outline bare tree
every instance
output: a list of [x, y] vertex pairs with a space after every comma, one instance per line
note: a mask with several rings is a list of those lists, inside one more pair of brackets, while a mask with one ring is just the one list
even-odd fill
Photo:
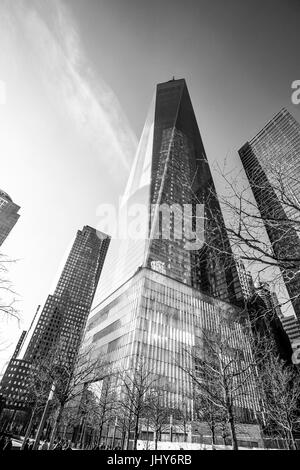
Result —
[[27, 392], [27, 399], [32, 405], [32, 419], [41, 407], [45, 407], [46, 403], [50, 401], [49, 395], [51, 388], [53, 391], [51, 398], [51, 405], [54, 415], [52, 418], [53, 425], [51, 437], [51, 445], [52, 445], [63, 420], [66, 406], [77, 400], [81, 396], [84, 384], [105, 377], [108, 373], [107, 364], [99, 359], [93, 359], [91, 351], [85, 350], [81, 350], [77, 356], [71, 356], [66, 349], [66, 344], [64, 338], [60, 338], [47, 354], [36, 359], [34, 365], [31, 365], [31, 372], [29, 380], [29, 384]]
[[0, 253], [0, 320], [1, 324], [0, 333], [0, 354], [6, 352], [12, 345], [12, 344], [7, 333], [7, 328], [5, 325], [12, 321], [16, 321], [19, 323], [20, 318], [20, 314], [17, 307], [17, 296], [8, 275], [9, 271], [8, 266], [15, 262], [8, 259], [7, 257]]
[[0, 312], [3, 317], [11, 317], [15, 319], [19, 320], [19, 313], [16, 307], [17, 295], [14, 290], [10, 280], [8, 278], [8, 266], [15, 262], [10, 260], [4, 255], [0, 254]]
[[297, 192], [300, 182], [293, 169], [293, 162], [287, 161], [278, 162], [264, 161], [264, 169], [259, 165], [251, 170], [248, 183], [241, 174], [236, 175], [234, 171], [226, 171], [226, 162], [224, 168], [218, 170], [221, 176], [223, 185], [227, 187], [227, 195], [220, 197], [225, 216], [227, 222], [226, 226], [232, 248], [244, 260], [253, 265], [257, 274], [267, 277], [275, 286], [281, 283], [283, 278], [291, 301], [295, 309], [299, 311], [300, 305], [299, 287], [300, 283], [300, 196]]
[[70, 425], [77, 430], [76, 434], [75, 443], [80, 443], [80, 447], [83, 448], [85, 444], [87, 431], [91, 431], [91, 439], [94, 443], [96, 438], [96, 434], [99, 427], [99, 399], [98, 390], [95, 391], [95, 388], [99, 389], [99, 393], [101, 394], [101, 388], [96, 381], [96, 384], [92, 384], [88, 383], [84, 384], [84, 388], [80, 397], [78, 397], [79, 401], [71, 402], [66, 408], [63, 415], [63, 419], [68, 419], [68, 425]]
[[[253, 420], [255, 422], [255, 416], [260, 410], [259, 398], [255, 389], [255, 383], [257, 368], [257, 360], [253, 355], [252, 349], [253, 341], [252, 336], [247, 328], [229, 317], [219, 319], [211, 330], [202, 329], [201, 343], [185, 351], [185, 362], [179, 366], [188, 374], [192, 381], [197, 399], [201, 398], [206, 404], [206, 413], [211, 413], [210, 421], [214, 426], [215, 432], [215, 421], [218, 408], [222, 416], [226, 415], [229, 425], [234, 450], [238, 450], [237, 431], [237, 425], [240, 421], [240, 414], [245, 410], [252, 410]], [[263, 354], [259, 360], [264, 360]]]
[[[134, 420], [130, 410], [131, 407], [129, 407], [125, 408], [122, 404], [123, 399], [119, 399], [118, 404], [117, 402], [118, 410], [117, 418], [118, 422], [118, 428], [121, 434], [121, 447], [123, 450], [129, 447], [130, 430], [134, 427], [133, 426]], [[127, 440], [126, 438], [127, 435]]]
[[[211, 433], [212, 445], [216, 445], [216, 440], [218, 431], [223, 431], [224, 425], [226, 430], [228, 429], [228, 418], [226, 414], [222, 408], [218, 406], [205, 395], [201, 393], [196, 393], [198, 394], [194, 397], [196, 418], [199, 423], [206, 423]], [[212, 388], [214, 385], [212, 383]]]
[[121, 373], [121, 389], [122, 389], [119, 403], [121, 408], [125, 411], [128, 425], [127, 436], [127, 447], [128, 449], [131, 429], [131, 425], [133, 425], [134, 435], [134, 440], [133, 447], [136, 451], [140, 423], [141, 419], [146, 416], [146, 400], [147, 396], [153, 388], [158, 379], [149, 369], [146, 361], [142, 356], [138, 356], [133, 367]]
[[112, 371], [108, 372], [109, 369], [107, 367], [107, 376], [102, 380], [92, 383], [89, 382], [86, 387], [80, 404], [80, 413], [83, 418], [82, 424], [90, 424], [91, 427], [96, 438], [97, 445], [99, 446], [103, 435], [104, 427], [115, 421], [118, 401], [115, 386], [114, 375]]
[[27, 439], [30, 437], [34, 425], [40, 417], [48, 398], [51, 385], [51, 380], [49, 376], [49, 359], [42, 359], [35, 365], [29, 365], [28, 372], [26, 379], [26, 387], [22, 388], [19, 398], [20, 401], [24, 401], [30, 410], [29, 415], [30, 417], [27, 426], [22, 448], [23, 449]]
[[187, 442], [188, 436], [188, 431], [189, 425], [191, 422], [191, 413], [190, 413], [186, 402], [184, 401], [179, 409], [175, 410], [174, 411], [172, 415], [172, 430], [174, 425], [177, 429], [179, 428], [182, 432], [183, 430], [183, 436], [184, 442]]
[[161, 439], [161, 435], [165, 430], [169, 429], [170, 423], [170, 417], [172, 410], [167, 406], [166, 395], [166, 390], [156, 385], [149, 393], [146, 398], [145, 407], [146, 405], [146, 414], [147, 428], [153, 430], [154, 434], [154, 442], [155, 450], [157, 450], [158, 443]]
[[109, 366], [100, 359], [93, 360], [90, 352], [82, 350], [74, 360], [66, 358], [64, 351], [59, 348], [54, 356], [49, 373], [49, 377], [54, 385], [54, 400], [56, 404], [56, 415], [54, 421], [50, 444], [53, 444], [56, 434], [61, 422], [64, 410], [66, 405], [74, 400], [82, 394], [82, 388], [86, 382], [92, 382], [96, 380], [104, 379], [109, 373], [107, 367]]
[[299, 411], [300, 395], [300, 378], [299, 371], [296, 367], [288, 365], [277, 356], [270, 354], [267, 360], [265, 360], [260, 369], [258, 381], [260, 391], [263, 397], [264, 407], [264, 414], [267, 426], [276, 434], [278, 434], [287, 439], [291, 450], [296, 450], [295, 432], [299, 432], [300, 428], [300, 415]]

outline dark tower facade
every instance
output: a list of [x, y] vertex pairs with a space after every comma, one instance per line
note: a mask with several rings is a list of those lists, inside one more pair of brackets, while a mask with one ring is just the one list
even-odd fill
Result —
[[20, 351], [25, 339], [27, 332], [28, 331], [23, 331], [18, 342], [12, 357], [12, 359], [16, 359]]
[[252, 140], [248, 142], [238, 151], [247, 176], [276, 258], [280, 267], [286, 287], [298, 319], [300, 318], [300, 266], [299, 262], [300, 256], [299, 222], [300, 216], [300, 125], [287, 110], [283, 109], [269, 121], [266, 125]]
[[[151, 240], [147, 257], [148, 266], [158, 261], [165, 267], [165, 274], [220, 299], [235, 303], [241, 298], [241, 290], [235, 264], [232, 257], [230, 246], [212, 177], [187, 87], [184, 80], [177, 80], [158, 85], [156, 95], [150, 193], [152, 231], [155, 227], [160, 236]], [[201, 249], [187, 249], [187, 243], [196, 229], [197, 216], [196, 205], [204, 205], [203, 221], [204, 225], [198, 236], [202, 235], [204, 243]], [[173, 208], [174, 217], [169, 219], [171, 237], [162, 238], [162, 224], [158, 228], [159, 220], [156, 211], [164, 206]], [[181, 226], [178, 213], [182, 214], [185, 219]], [[190, 233], [188, 233], [189, 215], [191, 219]], [[191, 213], [183, 209], [190, 205]], [[182, 234], [181, 238], [176, 238]]]
[[81, 232], [79, 230], [53, 295], [49, 295], [38, 321], [24, 355], [24, 360], [33, 362], [40, 357], [44, 357], [60, 340], [64, 341], [66, 356], [75, 359], [90, 310], [110, 242], [110, 238], [106, 235], [86, 225]]
[[8, 408], [24, 410], [28, 409], [26, 390], [29, 376], [42, 359], [48, 359], [55, 347], [59, 347], [60, 359], [71, 369], [78, 353], [81, 340], [108, 249], [110, 240], [107, 235], [86, 225], [77, 235], [53, 295], [49, 295], [37, 321], [30, 338], [26, 339], [22, 338], [23, 347], [18, 347], [17, 350], [9, 364], [1, 382], [1, 392], [6, 398]]

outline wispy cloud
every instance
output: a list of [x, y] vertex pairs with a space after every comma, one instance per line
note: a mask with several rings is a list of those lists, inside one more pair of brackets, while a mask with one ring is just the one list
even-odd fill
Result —
[[75, 20], [72, 16], [70, 11], [61, 0], [17, 0], [2, 0], [3, 15], [1, 20], [5, 22], [6, 31], [11, 35], [18, 36], [17, 43], [22, 43], [22, 51], [28, 55], [46, 89], [52, 98], [57, 99], [61, 109], [74, 124], [77, 132], [93, 146], [107, 170], [114, 170], [118, 168], [128, 169], [135, 153], [137, 142], [128, 122], [114, 93], [102, 79], [96, 75], [85, 54]]

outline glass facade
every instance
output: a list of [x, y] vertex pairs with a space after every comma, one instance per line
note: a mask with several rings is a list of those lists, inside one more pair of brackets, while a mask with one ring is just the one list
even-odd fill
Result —
[[[119, 214], [123, 217], [120, 222], [120, 226], [116, 227], [116, 233], [112, 235], [110, 244], [99, 285], [95, 295], [94, 305], [98, 304], [127, 280], [136, 272], [139, 267], [144, 265], [148, 235], [149, 214], [147, 209], [149, 205], [151, 174], [152, 148], [153, 144], [154, 120], [155, 102], [153, 98], [148, 114], [132, 167], [125, 191], [120, 200]], [[133, 212], [140, 207], [146, 208], [144, 220], [142, 220], [139, 237], [134, 237], [128, 236], [127, 228], [131, 220], [129, 214], [131, 209]]]
[[[240, 312], [237, 306], [242, 298], [242, 292], [214, 185], [185, 80], [175, 80], [159, 85], [147, 119], [123, 200], [123, 209], [137, 203], [147, 207], [141, 230], [143, 236], [137, 241], [128, 237], [121, 240], [113, 238], [84, 337], [83, 348], [92, 349], [94, 357], [102, 357], [108, 360], [119, 370], [134, 370], [139, 357], [143, 357], [151, 371], [160, 378], [160, 386], [165, 392], [166, 405], [179, 409], [184, 402], [191, 417], [193, 412], [192, 383], [181, 367], [185, 350], [202, 344], [201, 331], [204, 327], [211, 331], [218, 325], [219, 319], [233, 311], [239, 316]], [[186, 243], [191, 241], [197, 220], [197, 204], [204, 206], [203, 217], [203, 244], [194, 250], [188, 249]], [[240, 323], [236, 323], [235, 347], [242, 350], [241, 356], [243, 361], [249, 360], [251, 353], [248, 345], [242, 334]], [[245, 393], [244, 403], [236, 403], [240, 408], [257, 409], [254, 387], [254, 383], [251, 379], [244, 387], [252, 387], [251, 393]], [[191, 209], [191, 225], [176, 217], [176, 210], [182, 215], [187, 204]], [[167, 224], [163, 223], [163, 208], [172, 209]]]
[[[151, 226], [149, 248], [147, 255], [147, 266], [151, 267], [152, 262], [160, 261], [166, 274], [187, 284], [224, 300], [236, 303], [241, 297], [241, 291], [234, 261], [227, 255], [231, 251], [215, 189], [203, 144], [186, 84], [184, 80], [177, 80], [158, 85], [157, 89], [151, 177], [151, 204], [155, 204], [155, 209], [151, 211]], [[187, 250], [186, 243], [191, 237], [190, 227], [179, 227], [175, 222], [175, 217], [170, 219], [171, 240], [163, 239], [158, 208], [165, 204], [169, 207], [175, 206], [174, 213], [179, 212], [184, 213], [184, 207], [188, 203], [192, 208], [192, 229], [194, 229], [197, 217], [196, 212], [196, 205], [204, 204], [204, 233], [201, 233], [204, 243], [201, 249]], [[176, 230], [183, 228], [183, 237], [178, 239]], [[161, 237], [155, 238], [151, 236], [158, 232]]]
[[[101, 279], [95, 297], [94, 308], [144, 265], [158, 270], [189, 285], [229, 302], [238, 303], [242, 298], [241, 288], [234, 260], [230, 254], [231, 250], [210, 170], [185, 80], [175, 80], [158, 85], [155, 99], [152, 101], [124, 196], [121, 201], [121, 213], [130, 222], [130, 212], [143, 207], [145, 215], [141, 223], [139, 239], [135, 239], [127, 231], [124, 237], [113, 236]], [[197, 217], [196, 204], [204, 206], [203, 222], [204, 230], [200, 235], [203, 239], [204, 243], [201, 249], [186, 249], [186, 245], [194, 231]], [[186, 225], [185, 209], [188, 204], [191, 211], [191, 223]], [[162, 207], [171, 211], [171, 215], [163, 225]], [[170, 237], [165, 237], [165, 231], [170, 233]]]
[[[99, 306], [97, 313], [89, 320], [86, 331], [84, 346], [93, 350], [94, 357], [104, 357], [120, 370], [134, 370], [137, 358], [141, 357], [145, 359], [150, 371], [159, 376], [160, 387], [165, 390], [165, 399], [169, 406], [179, 410], [184, 399], [188, 405], [187, 411], [192, 417], [193, 403], [188, 397], [193, 397], [193, 392], [191, 380], [181, 367], [186, 359], [185, 351], [203, 343], [202, 330], [214, 332], [219, 326], [220, 319], [235, 311], [236, 307], [207, 295], [183, 283], [144, 267], [111, 296]], [[236, 322], [232, 347], [241, 351], [241, 367], [252, 360], [250, 346], [242, 332], [242, 326]], [[245, 392], [236, 406], [245, 409], [258, 410], [254, 380], [249, 380], [245, 385]]]
[[[259, 176], [259, 170], [261, 169], [270, 184], [287, 216], [293, 220], [295, 218], [299, 221], [299, 208], [300, 180], [300, 162], [299, 158], [300, 150], [300, 123], [285, 109], [283, 109], [275, 115], [257, 135], [240, 150], [240, 156], [247, 172], [253, 180], [255, 175]], [[285, 204], [283, 190], [286, 195], [286, 202], [288, 202], [288, 198], [295, 204], [295, 208], [291, 207], [291, 204]], [[271, 199], [268, 204], [275, 207], [275, 201], [272, 200], [272, 193], [270, 193]]]
[[[300, 257], [299, 220], [300, 214], [299, 208], [300, 180], [299, 176], [300, 168], [300, 125], [287, 110], [283, 109], [272, 119], [265, 126], [252, 140], [248, 142], [239, 150], [239, 154], [260, 212], [274, 252], [281, 265], [282, 274], [297, 317], [300, 318], [300, 300], [299, 296], [300, 282], [299, 266], [297, 266], [297, 261]], [[296, 266], [291, 269], [291, 264]]]

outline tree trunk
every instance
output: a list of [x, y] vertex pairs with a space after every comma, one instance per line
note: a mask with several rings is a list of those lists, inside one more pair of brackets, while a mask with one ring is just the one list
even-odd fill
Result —
[[215, 445], [216, 443], [216, 435], [215, 426], [213, 425], [211, 426], [212, 440], [212, 445]]
[[31, 432], [33, 425], [33, 423], [35, 415], [36, 407], [32, 409], [32, 411], [29, 423], [27, 427], [23, 442], [21, 448], [21, 450], [23, 450], [25, 445], [26, 440], [30, 437]]
[[139, 416], [137, 416], [136, 419], [135, 423], [134, 438], [134, 443], [133, 450], [137, 450], [138, 431], [139, 429]]
[[131, 430], [129, 426], [127, 433], [126, 446], [126, 450], [129, 450], [130, 436], [130, 434]]
[[82, 424], [81, 432], [80, 437], [79, 444], [81, 450], [83, 448], [85, 433], [85, 419]]
[[132, 414], [131, 410], [129, 414], [128, 425], [128, 432], [126, 444], [126, 450], [129, 450], [130, 437], [131, 425]]
[[224, 384], [226, 399], [226, 405], [228, 417], [232, 440], [232, 450], [239, 450], [238, 448], [237, 435], [236, 436], [235, 420], [233, 412], [233, 407], [228, 390], [228, 387], [227, 382], [225, 377], [224, 379]]
[[62, 416], [64, 409], [64, 404], [60, 404], [59, 410], [57, 414], [54, 422], [53, 429], [51, 434], [50, 443], [50, 448], [52, 447], [55, 439], [58, 428], [59, 427]]
[[225, 447], [226, 445], [226, 440], [228, 437], [228, 433], [223, 430], [222, 433], [222, 437], [224, 444]]
[[103, 430], [103, 421], [101, 421], [101, 424], [99, 428], [98, 444], [98, 446], [101, 445], [101, 441]]
[[231, 406], [228, 411], [229, 417], [229, 422], [231, 431], [232, 441], [232, 449], [235, 450], [239, 450], [238, 447], [237, 437], [236, 432], [234, 416], [233, 417]]
[[123, 451], [124, 449], [125, 442], [126, 436], [126, 429], [123, 429], [122, 433], [121, 448]]
[[63, 435], [63, 439], [66, 439], [67, 430], [68, 428], [68, 424], [65, 424], [64, 426]]
[[292, 450], [297, 450], [296, 442], [293, 434], [291, 430], [288, 431], [289, 440], [288, 438], [289, 445], [289, 449]]
[[158, 444], [158, 433], [159, 432], [155, 431], [155, 450], [157, 450]]

